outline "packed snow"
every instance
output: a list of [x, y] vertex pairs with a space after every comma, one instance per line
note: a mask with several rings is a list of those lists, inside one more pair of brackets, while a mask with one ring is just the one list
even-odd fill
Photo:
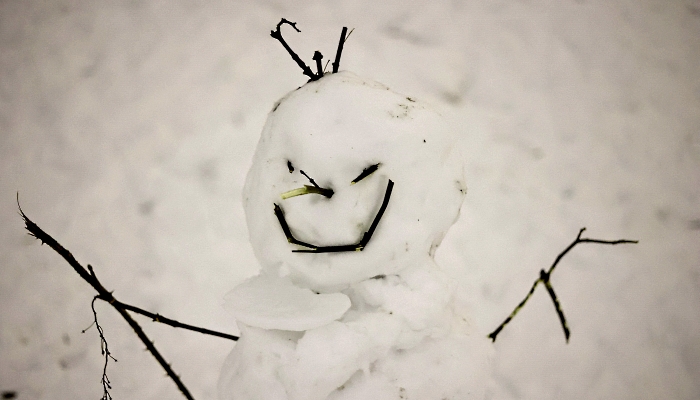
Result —
[[[88, 264], [118, 299], [181, 321], [264, 341], [269, 329], [249, 326], [260, 335], [241, 333], [225, 297], [235, 287], [262, 273], [241, 199], [262, 128], [276, 101], [308, 80], [269, 33], [282, 16], [297, 23], [301, 33], [282, 27], [287, 41], [308, 64], [315, 49], [332, 59], [342, 26], [355, 28], [344, 49], [340, 67], [454, 116], [453, 132], [463, 156], [467, 192], [460, 215], [434, 254], [433, 281], [453, 280], [454, 313], [473, 317], [462, 332], [481, 338], [493, 349], [492, 399], [700, 399], [700, 213], [700, 5], [696, 0], [422, 1], [140, 1], [0, 1], [0, 393], [16, 393], [18, 399], [96, 399], [102, 394], [100, 340], [92, 323], [92, 290], [55, 253], [25, 235], [15, 204], [17, 191], [26, 214]], [[412, 290], [416, 302], [391, 302], [410, 287], [423, 281], [418, 269], [385, 274], [386, 279], [358, 279], [352, 293], [322, 281], [303, 284], [306, 271], [289, 268], [289, 281], [279, 282], [288, 296], [333, 319], [350, 302], [399, 312], [414, 329], [437, 322], [422, 317], [435, 313], [418, 308], [430, 287]], [[121, 319], [106, 305], [97, 303], [97, 312], [112, 353], [119, 361], [107, 366], [114, 399], [179, 399], [181, 394]], [[137, 319], [197, 399], [217, 399], [217, 384], [235, 343]], [[572, 331], [567, 345], [550, 299], [541, 287], [493, 344], [486, 337], [525, 295], [541, 268], [546, 268], [584, 225], [590, 238], [640, 240], [639, 245], [614, 246], [581, 245], [567, 255], [551, 279]], [[311, 194], [276, 200], [300, 238], [318, 245], [355, 243], [358, 233], [347, 224], [315, 234], [307, 228], [325, 229], [290, 205], [324, 197]], [[281, 163], [280, 179], [289, 179], [276, 195], [311, 184], [298, 171], [321, 181], [327, 172], [352, 180], [377, 160], [357, 160], [366, 163], [344, 170], [296, 165], [294, 175]], [[379, 372], [407, 382], [414, 371], [393, 357], [351, 377], [347, 389], [384, 388]], [[382, 166], [357, 184], [367, 188], [357, 195], [371, 221], [392, 176]], [[405, 358], [459, 363], [443, 354], [444, 347], [425, 345]], [[347, 326], [352, 307], [318, 334], [347, 334], [367, 321]], [[433, 377], [452, 384], [471, 375], [459, 373]], [[365, 256], [389, 219], [382, 217]], [[285, 382], [312, 383], [288, 371]], [[316, 331], [318, 320], [295, 327]], [[280, 228], [273, 211], [269, 209], [272, 227]], [[297, 342], [303, 331], [286, 331]], [[400, 197], [392, 193], [387, 212]], [[332, 294], [336, 303], [318, 301]], [[281, 237], [286, 250], [297, 249]]]
[[349, 72], [338, 72], [306, 84], [275, 104], [266, 122], [242, 194], [253, 249], [261, 263], [261, 274], [239, 285], [228, 296], [226, 305], [238, 321], [243, 336], [224, 365], [219, 390], [221, 399], [323, 400], [328, 399], [483, 399], [489, 382], [491, 344], [467, 322], [472, 316], [456, 312], [453, 293], [455, 285], [437, 266], [432, 258], [448, 229], [457, 220], [466, 190], [463, 173], [463, 160], [451, 128], [440, 113], [419, 101]]

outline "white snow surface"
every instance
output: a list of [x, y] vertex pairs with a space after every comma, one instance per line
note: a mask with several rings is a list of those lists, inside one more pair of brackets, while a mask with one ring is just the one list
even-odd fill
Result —
[[[271, 275], [288, 276], [297, 285], [319, 291], [336, 291], [349, 285], [378, 275], [395, 273], [432, 255], [450, 226], [456, 221], [466, 191], [462, 168], [462, 159], [449, 128], [442, 115], [408, 96], [399, 94], [380, 84], [348, 72], [331, 73], [292, 92], [276, 103], [265, 124], [243, 192], [243, 201], [252, 245], [264, 271]], [[362, 251], [307, 253], [291, 251], [308, 248], [288, 243], [274, 210], [275, 205], [280, 208], [294, 238], [316, 246], [337, 246], [358, 244], [365, 234], [372, 233]], [[330, 197], [312, 193], [283, 199], [282, 194], [312, 184], [334, 191]], [[378, 166], [376, 171], [353, 184], [354, 179], [372, 166]]]
[[[289, 93], [273, 106], [262, 133], [242, 195], [251, 242], [262, 267], [261, 274], [237, 286], [227, 297], [227, 305], [244, 333], [222, 368], [219, 395], [220, 400], [247, 398], [290, 400], [358, 399], [483, 399], [489, 386], [491, 344], [465, 324], [470, 315], [455, 312], [454, 286], [432, 259], [448, 228], [456, 222], [466, 190], [460, 153], [445, 117], [420, 102], [349, 72], [330, 73]], [[458, 379], [437, 379], [457, 373]], [[320, 192], [307, 192], [313, 186]]]
[[[343, 52], [340, 68], [455, 113], [468, 191], [460, 216], [435, 254], [437, 264], [456, 281], [455, 294], [463, 313], [473, 316], [470, 327], [494, 349], [493, 399], [695, 399], [700, 398], [700, 77], [700, 4], [697, 0], [527, 1], [356, 1], [138, 2], [38, 1], [0, 2], [0, 333], [0, 391], [15, 391], [19, 399], [100, 398], [103, 359], [95, 327], [81, 333], [92, 321], [92, 290], [55, 253], [25, 235], [14, 203], [17, 191], [25, 212], [85, 264], [90, 263], [105, 286], [121, 300], [190, 324], [239, 334], [236, 321], [222, 305], [227, 291], [261, 271], [249, 239], [241, 200], [245, 178], [267, 115], [278, 99], [307, 80], [269, 32], [282, 17], [298, 22], [301, 34], [283, 26], [284, 37], [309, 65], [314, 49], [333, 57], [342, 25], [355, 28]], [[109, 362], [108, 371], [115, 399], [176, 399], [182, 397], [125, 323], [106, 305], [97, 303], [98, 315], [116, 362]], [[235, 343], [137, 319], [197, 399], [216, 399], [218, 374]], [[608, 246], [581, 244], [565, 257], [551, 278], [572, 332], [566, 345], [552, 303], [541, 287], [491, 346], [486, 337], [525, 295], [541, 268], [546, 268], [584, 225], [586, 237], [640, 239], [638, 245]], [[385, 367], [396, 376], [411, 362]], [[431, 352], [444, 361], [440, 348]]]
[[317, 294], [308, 289], [300, 288], [294, 285], [287, 279], [262, 274], [245, 281], [227, 294], [225, 307], [231, 311], [236, 320], [245, 324], [265, 329], [272, 329], [292, 331], [303, 331], [320, 327], [338, 319], [350, 308], [351, 303], [349, 297], [341, 293]]

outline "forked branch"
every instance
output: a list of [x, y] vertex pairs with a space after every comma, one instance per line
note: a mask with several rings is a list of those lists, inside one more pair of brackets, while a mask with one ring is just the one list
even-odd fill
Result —
[[[86, 268], [81, 265], [68, 250], [26, 216], [17, 200], [19, 212], [30, 235], [41, 241], [42, 244], [46, 244], [59, 254], [76, 272], [82, 278], [92, 286], [98, 293], [93, 301], [93, 313], [94, 311], [94, 300], [99, 299], [108, 303], [117, 310], [124, 319], [131, 327], [142, 342], [187, 399], [194, 399], [188, 390], [139, 325], [128, 312], [131, 311], [151, 318], [156, 322], [160, 322], [175, 327], [182, 328], [237, 341], [238, 337], [185, 324], [179, 322], [118, 301], [101, 283], [97, 277], [91, 265]], [[106, 342], [101, 328], [98, 324], [98, 331], [100, 335], [103, 353], [105, 357], [105, 367], [102, 380], [105, 391], [103, 398], [108, 399], [112, 397], [108, 395], [109, 381], [106, 376], [106, 370], [107, 362], [111, 356], [106, 346]], [[95, 324], [97, 324], [96, 312], [95, 314]]]
[[575, 240], [563, 251], [557, 256], [554, 262], [547, 271], [541, 269], [539, 278], [535, 281], [524, 299], [520, 302], [506, 319], [491, 333], [487, 336], [495, 342], [497, 336], [501, 331], [515, 316], [526, 303], [534, 292], [538, 284], [542, 283], [545, 287], [553, 303], [563, 329], [567, 344], [569, 340], [570, 331], [558, 299], [551, 284], [550, 279], [552, 273], [563, 257], [579, 243], [592, 243], [614, 245], [628, 243], [638, 243], [638, 241], [625, 239], [612, 241], [586, 238], [580, 238], [586, 228], [581, 228]]
[[287, 43], [282, 36], [280, 28], [283, 24], [287, 24], [293, 27], [297, 32], [301, 32], [296, 26], [296, 22], [291, 22], [283, 18], [277, 25], [275, 30], [271, 31], [271, 36], [279, 41], [302, 70], [304, 75], [306, 75], [313, 81], [320, 79], [323, 75], [319, 76], [313, 73], [311, 69], [304, 62], [291, 48]]
[[[289, 25], [298, 32], [302, 32], [296, 27], [296, 22], [291, 22], [285, 18], [281, 18], [280, 22], [276, 25], [276, 29], [271, 31], [271, 36], [280, 42], [293, 59], [302, 70], [304, 75], [308, 76], [311, 81], [315, 81], [323, 77], [325, 68], [322, 68], [322, 61], [323, 55], [318, 51], [314, 52], [313, 59], [315, 62], [317, 71], [315, 74], [310, 67], [295, 53], [284, 39], [281, 32], [281, 26], [285, 24]], [[341, 35], [333, 64], [332, 72], [337, 74], [344, 43], [350, 35], [347, 32], [347, 27], [343, 27], [342, 30]]]

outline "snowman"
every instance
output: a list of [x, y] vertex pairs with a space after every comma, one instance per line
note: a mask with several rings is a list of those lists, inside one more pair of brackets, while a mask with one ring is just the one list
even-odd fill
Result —
[[218, 391], [221, 399], [337, 400], [342, 399], [457, 399], [484, 398], [490, 343], [472, 326], [454, 302], [455, 283], [435, 264], [433, 256], [448, 229], [457, 219], [466, 192], [461, 157], [447, 123], [433, 107], [349, 72], [323, 74], [285, 96], [274, 105], [263, 129], [243, 191], [243, 202], [252, 246], [261, 266], [260, 274], [240, 284], [226, 297], [226, 306], [239, 323], [241, 338], [223, 365]]

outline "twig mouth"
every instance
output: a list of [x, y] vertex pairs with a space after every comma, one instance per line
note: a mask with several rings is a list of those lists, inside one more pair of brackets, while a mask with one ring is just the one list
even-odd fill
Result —
[[[327, 246], [319, 246], [296, 239], [293, 234], [287, 222], [282, 209], [278, 204], [274, 203], [274, 211], [280, 225], [289, 243], [300, 246], [306, 249], [295, 249], [291, 252], [308, 253], [320, 253], [341, 252], [362, 251], [367, 246], [383, 215], [388, 205], [394, 185], [393, 181], [389, 179], [382, 203], [369, 228], [357, 243], [345, 245]], [[285, 193], [295, 192], [293, 190]], [[314, 188], [309, 186], [304, 186], [307, 187]]]

